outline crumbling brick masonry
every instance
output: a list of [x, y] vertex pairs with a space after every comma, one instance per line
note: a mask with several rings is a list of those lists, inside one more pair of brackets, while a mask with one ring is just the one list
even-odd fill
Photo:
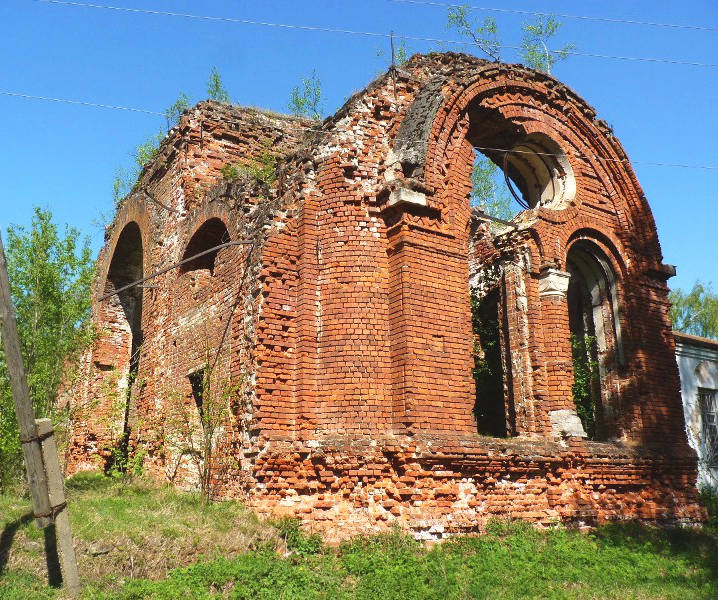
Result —
[[[219, 422], [211, 433], [217, 445], [209, 476], [218, 496], [242, 498], [262, 515], [290, 514], [337, 537], [401, 525], [422, 539], [480, 530], [491, 516], [522, 518], [546, 525], [557, 521], [593, 523], [610, 519], [699, 520], [703, 515], [695, 502], [696, 460], [686, 441], [667, 300], [668, 267], [663, 265], [653, 217], [622, 147], [611, 130], [580, 97], [552, 77], [520, 66], [491, 63], [460, 54], [422, 55], [378, 78], [323, 124], [205, 101], [183, 115], [108, 228], [92, 298], [98, 341], [82, 360], [81, 376], [63, 397], [73, 409], [74, 426], [68, 462], [71, 471], [109, 466], [123, 448], [155, 478], [195, 487], [203, 469], [201, 439], [211, 391]], [[476, 149], [506, 170], [516, 192], [530, 206], [506, 225], [491, 222], [470, 206], [471, 174]], [[122, 286], [205, 250], [210, 252], [118, 294]], [[575, 401], [577, 355], [589, 371], [583, 404]]]

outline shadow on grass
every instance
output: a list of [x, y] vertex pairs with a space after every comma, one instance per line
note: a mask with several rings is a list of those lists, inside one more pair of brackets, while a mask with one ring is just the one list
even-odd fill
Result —
[[13, 541], [18, 529], [30, 523], [33, 519], [33, 513], [27, 513], [21, 517], [7, 524], [0, 535], [0, 576], [2, 576], [10, 556], [10, 551]]
[[596, 529], [592, 534], [602, 545], [633, 550], [648, 548], [656, 554], [665, 554], [673, 556], [681, 555], [697, 564], [701, 564], [705, 566], [714, 581], [718, 581], [718, 533], [709, 529], [695, 529], [688, 527], [669, 527], [665, 528], [649, 525], [634, 521], [606, 524]]
[[62, 583], [62, 576], [57, 546], [56, 533], [55, 525], [52, 524], [44, 528], [45, 553], [48, 572], [48, 582], [51, 587], [61, 587]]
[[[62, 576], [56, 538], [56, 531], [53, 523], [43, 529], [45, 554], [48, 577], [48, 582], [51, 587], [61, 587], [62, 583]], [[16, 533], [19, 529], [28, 525], [33, 521], [35, 515], [31, 512], [7, 524], [0, 535], [0, 578], [5, 572]]]
[[65, 482], [65, 489], [80, 492], [100, 491], [108, 488], [115, 484], [116, 480], [110, 478], [99, 472], [81, 472], [69, 477]]

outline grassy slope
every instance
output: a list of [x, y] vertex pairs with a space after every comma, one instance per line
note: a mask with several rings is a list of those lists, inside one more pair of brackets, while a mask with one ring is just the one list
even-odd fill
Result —
[[[486, 536], [455, 539], [428, 550], [401, 533], [359, 539], [330, 550], [317, 538], [303, 535], [292, 522], [264, 525], [234, 501], [204, 507], [197, 497], [137, 482], [127, 486], [96, 476], [85, 476], [68, 480], [68, 489], [81, 573], [87, 582], [84, 597], [154, 598], [202, 598], [214, 596], [238, 598], [438, 598], [682, 598], [718, 598], [718, 541], [712, 533], [686, 530], [665, 531], [630, 524], [603, 527], [589, 535], [559, 528], [542, 532], [520, 523], [494, 523]], [[42, 534], [26, 516], [30, 506], [27, 500], [0, 496], [0, 598], [56, 597], [62, 593], [48, 585]]]

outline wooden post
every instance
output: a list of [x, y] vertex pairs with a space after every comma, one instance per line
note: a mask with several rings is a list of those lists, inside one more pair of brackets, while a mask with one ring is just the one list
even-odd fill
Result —
[[36, 425], [38, 434], [42, 440], [42, 450], [49, 491], [49, 499], [54, 517], [55, 527], [61, 556], [63, 580], [70, 592], [74, 594], [80, 589], [80, 582], [74, 548], [70, 521], [65, 499], [62, 476], [58, 456], [56, 440], [50, 419], [38, 419]]
[[40, 443], [36, 429], [34, 412], [32, 407], [21, 355], [17, 325], [10, 294], [10, 287], [2, 239], [0, 237], [0, 324], [2, 328], [2, 341], [5, 352], [5, 358], [9, 373], [20, 436], [24, 454], [28, 482], [33, 501], [34, 513], [38, 527], [44, 527], [50, 524], [51, 509]]
[[37, 525], [44, 528], [55, 522], [60, 547], [64, 580], [69, 591], [73, 594], [79, 590], [80, 585], [69, 519], [65, 503], [63, 486], [53, 429], [49, 419], [35, 420], [21, 354], [17, 324], [11, 298], [4, 248], [0, 236], [0, 322], [5, 358], [10, 378], [15, 408], [25, 460], [28, 480], [33, 500], [33, 507]]

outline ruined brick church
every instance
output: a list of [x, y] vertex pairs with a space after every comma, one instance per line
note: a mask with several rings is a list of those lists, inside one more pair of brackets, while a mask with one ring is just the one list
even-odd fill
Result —
[[[492, 516], [519, 518], [539, 523], [590, 523], [627, 518], [668, 521], [701, 519], [695, 499], [696, 457], [687, 445], [665, 284], [674, 269], [664, 264], [650, 208], [620, 142], [586, 102], [552, 77], [517, 65], [491, 63], [461, 54], [419, 55], [375, 80], [323, 123], [204, 101], [183, 115], [116, 214], [99, 257], [92, 312], [99, 338], [83, 358], [79, 375], [64, 396], [74, 414], [68, 470], [108, 467], [119, 447], [156, 479], [191, 488], [205, 475], [217, 497], [239, 497], [261, 515], [292, 515], [339, 536], [400, 525], [422, 539], [480, 530]], [[529, 208], [504, 224], [471, 207], [471, 175], [476, 150], [501, 167], [516, 194]], [[205, 451], [212, 439], [211, 463]]]

